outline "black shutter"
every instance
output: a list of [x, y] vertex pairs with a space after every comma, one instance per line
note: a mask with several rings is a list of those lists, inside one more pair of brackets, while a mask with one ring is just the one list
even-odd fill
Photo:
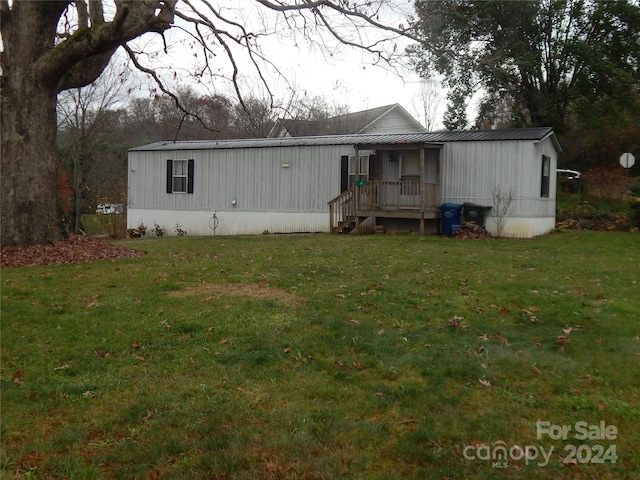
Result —
[[195, 160], [192, 159], [188, 160], [188, 168], [187, 189], [187, 193], [192, 194], [194, 193], [194, 161]]
[[373, 181], [376, 179], [376, 155], [369, 155], [369, 167], [368, 180]]
[[173, 193], [173, 161], [171, 160], [167, 160], [166, 173], [166, 193]]
[[349, 156], [341, 156], [341, 175], [340, 179], [341, 183], [341, 193], [349, 189]]

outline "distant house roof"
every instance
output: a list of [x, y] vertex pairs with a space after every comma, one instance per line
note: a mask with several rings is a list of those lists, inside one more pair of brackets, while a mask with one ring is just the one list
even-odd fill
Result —
[[394, 104], [318, 120], [278, 119], [269, 134], [269, 138], [311, 136], [344, 135], [363, 133], [371, 126], [393, 112], [400, 114], [418, 131], [424, 132], [425, 128], [399, 104]]
[[284, 147], [307, 146], [340, 145], [356, 145], [360, 146], [375, 145], [440, 144], [455, 142], [482, 141], [506, 141], [510, 140], [539, 141], [551, 138], [556, 150], [561, 151], [560, 146], [551, 127], [495, 130], [447, 131], [439, 132], [409, 133], [365, 134], [313, 136], [227, 140], [187, 141], [174, 142], [170, 141], [158, 142], [130, 149], [130, 151], [161, 151], [184, 150], [224, 149]]

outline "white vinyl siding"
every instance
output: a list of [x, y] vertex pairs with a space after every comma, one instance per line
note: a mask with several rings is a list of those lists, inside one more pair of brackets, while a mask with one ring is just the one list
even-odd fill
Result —
[[[129, 208], [203, 210], [217, 210], [231, 208], [238, 210], [265, 211], [316, 211], [327, 212], [327, 202], [340, 193], [340, 158], [353, 152], [353, 146], [319, 146], [315, 147], [293, 147], [175, 151], [130, 151], [129, 156]], [[197, 169], [193, 187], [194, 195], [166, 195], [163, 162], [170, 157], [183, 159], [187, 158], [194, 159]]]

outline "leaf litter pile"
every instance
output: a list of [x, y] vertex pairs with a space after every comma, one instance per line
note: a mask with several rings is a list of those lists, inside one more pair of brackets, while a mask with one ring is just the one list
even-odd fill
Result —
[[493, 238], [489, 232], [482, 227], [473, 222], [463, 222], [460, 227], [458, 231], [454, 232], [453, 236], [456, 238], [465, 239], [488, 239]]
[[100, 260], [116, 260], [124, 258], [133, 258], [143, 256], [146, 252], [123, 247], [93, 237], [73, 235], [64, 240], [50, 244], [23, 247], [9, 246], [2, 249], [0, 265], [4, 268], [73, 263], [85, 263]]

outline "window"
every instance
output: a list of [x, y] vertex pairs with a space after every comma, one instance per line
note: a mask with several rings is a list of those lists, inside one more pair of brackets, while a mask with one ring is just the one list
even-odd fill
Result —
[[542, 158], [541, 186], [541, 197], [549, 197], [550, 191], [550, 173], [551, 159], [549, 156], [543, 155]]
[[[375, 179], [376, 155], [372, 154], [363, 154], [361, 153], [358, 158], [358, 162], [357, 163], [355, 155], [345, 155], [341, 156], [341, 172], [340, 181], [341, 191], [343, 192], [352, 187], [357, 180], [371, 180]], [[359, 175], [355, 174], [359, 169]]]
[[188, 193], [192, 194], [194, 190], [194, 160], [180, 160], [167, 160], [166, 177], [166, 193]]
[[[356, 180], [369, 180], [370, 166], [370, 155], [366, 154], [364, 155], [359, 155], [358, 160], [359, 166], [355, 160], [355, 155], [349, 155], [349, 186], [353, 186]], [[357, 166], [359, 171], [359, 175], [356, 174], [357, 170]]]

